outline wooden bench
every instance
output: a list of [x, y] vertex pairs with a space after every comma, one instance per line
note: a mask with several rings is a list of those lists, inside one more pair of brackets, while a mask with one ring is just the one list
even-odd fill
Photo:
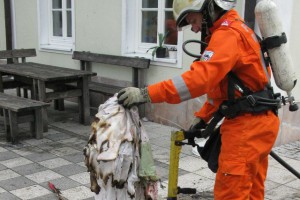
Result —
[[[35, 57], [36, 55], [36, 50], [34, 49], [16, 49], [12, 50], [8, 50], [0, 51], [0, 59], [7, 59], [7, 63], [9, 63], [11, 59], [12, 63], [21, 63], [19, 62], [25, 63], [27, 57]], [[21, 96], [21, 92], [20, 88], [23, 87], [24, 91], [24, 97], [28, 98], [28, 89], [29, 89], [26, 85], [22, 84], [18, 81], [13, 78], [14, 77], [8, 76], [4, 76], [3, 79], [3, 87], [4, 89], [8, 89], [17, 88], [17, 95], [20, 96]]]
[[23, 123], [30, 122], [30, 129], [32, 134], [35, 138], [39, 139], [43, 137], [43, 121], [42, 110], [46, 108], [50, 104], [29, 99], [11, 95], [3, 93], [0, 93], [0, 108], [2, 109], [5, 129], [7, 136], [7, 140], [13, 142], [11, 143], [16, 143], [18, 140], [18, 124]]
[[[148, 69], [150, 64], [150, 59], [134, 57], [117, 56], [113, 55], [100, 54], [82, 51], [74, 51], [72, 58], [76, 60], [80, 60], [81, 70], [86, 70], [91, 71], [91, 63], [99, 63], [120, 66], [130, 68], [132, 69], [132, 77], [131, 86], [138, 87], [140, 88], [145, 87], [145, 69]], [[111, 96], [118, 92], [121, 88], [127, 87], [127, 85], [121, 85], [101, 82], [91, 81], [90, 80], [89, 87], [90, 92], [100, 93], [107, 96]], [[144, 114], [144, 108], [142, 106], [139, 113], [143, 116]], [[115, 80], [116, 83], [120, 80]]]

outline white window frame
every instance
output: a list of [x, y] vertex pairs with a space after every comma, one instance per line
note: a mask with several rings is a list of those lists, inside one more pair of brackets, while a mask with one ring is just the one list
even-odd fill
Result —
[[[75, 44], [75, 25], [74, 0], [71, 0], [71, 9], [67, 9], [66, 6], [66, 0], [62, 0], [63, 22], [62, 27], [63, 25], [63, 36], [61, 37], [53, 36], [52, 6], [52, 0], [38, 0], [39, 28], [39, 46], [41, 51], [45, 51], [56, 52], [66, 53], [70, 54], [74, 50]], [[72, 24], [72, 37], [66, 37], [67, 33], [66, 13], [67, 10], [71, 10]]]
[[[182, 67], [182, 50], [181, 46], [183, 38], [183, 34], [181, 30], [178, 33], [177, 45], [166, 45], [172, 48], [172, 46], [177, 48], [177, 58], [155, 58], [157, 57], [152, 58], [152, 54], [150, 50], [147, 54], [147, 51], [150, 47], [155, 46], [153, 43], [141, 43], [141, 36], [140, 29], [141, 31], [142, 8], [142, 0], [122, 0], [122, 20], [123, 18], [122, 25], [122, 55], [126, 56], [143, 57], [151, 59], [151, 64], [156, 65], [173, 67], [180, 68]], [[159, 22], [164, 23], [164, 12], [167, 10], [173, 10], [170, 8], [164, 9], [165, 0], [158, 0], [159, 5], [158, 6], [158, 19], [157, 32], [163, 32], [164, 24], [159, 24]], [[145, 9], [146, 10], [157, 10], [152, 8]]]

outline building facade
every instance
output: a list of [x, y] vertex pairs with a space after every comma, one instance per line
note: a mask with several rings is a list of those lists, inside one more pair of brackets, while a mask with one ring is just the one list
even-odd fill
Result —
[[[13, 49], [26, 48], [36, 48], [38, 57], [27, 59], [30, 61], [70, 68], [79, 69], [80, 63], [72, 59], [72, 51], [88, 51], [96, 53], [127, 56], [138, 56], [152, 59], [150, 68], [146, 72], [146, 83], [150, 84], [171, 78], [186, 71], [195, 58], [186, 55], [182, 50], [182, 42], [191, 39], [200, 39], [202, 35], [193, 33], [187, 28], [177, 33], [172, 12], [172, 0], [91, 0], [87, 1], [77, 0], [5, 0], [0, 2], [0, 50], [6, 50], [5, 11], [5, 3], [10, 3], [11, 8], [12, 40]], [[176, 105], [160, 104], [147, 104], [146, 109], [146, 117], [150, 120], [179, 128], [187, 128], [193, 118], [193, 113], [199, 109], [205, 100], [205, 95]], [[297, 59], [300, 42], [299, 36], [300, 32], [300, 25], [297, 20], [300, 16], [300, 1], [292, 0], [281, 1], [275, 0], [282, 18], [283, 26], [288, 38], [290, 52], [294, 63], [297, 77], [300, 76], [299, 60]], [[281, 127], [281, 132], [278, 138], [277, 144], [285, 143], [294, 140], [300, 139], [298, 118], [300, 119], [298, 112], [288, 112], [288, 105], [280, 109]], [[97, 73], [99, 81], [104, 77], [112, 79], [120, 79], [126, 83], [131, 80], [131, 71], [122, 68], [103, 65], [93, 64], [91, 70]], [[158, 33], [168, 33], [165, 42], [170, 50], [176, 50], [174, 55], [164, 58], [153, 58], [151, 51], [147, 51], [159, 42]], [[255, 27], [255, 20], [253, 11], [256, 2], [251, 0], [239, 0], [236, 9], [249, 25]], [[200, 50], [200, 45], [187, 45], [188, 50], [197, 54]], [[300, 86], [298, 83], [293, 92], [297, 103], [300, 99]], [[102, 103], [97, 100], [97, 96], [93, 96], [93, 103]], [[255, 30], [259, 32], [256, 26]]]

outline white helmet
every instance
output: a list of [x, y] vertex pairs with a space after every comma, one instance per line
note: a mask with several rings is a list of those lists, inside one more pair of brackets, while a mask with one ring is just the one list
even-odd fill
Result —
[[218, 6], [224, 10], [229, 10], [233, 8], [234, 7], [235, 7], [237, 1], [235, 0], [214, 0], [214, 1]]
[[180, 28], [186, 25], [188, 25], [185, 19], [188, 13], [193, 12], [202, 12], [209, 7], [207, 6], [214, 1], [218, 6], [224, 10], [229, 10], [234, 7], [235, 7], [236, 3], [236, 0], [174, 0], [173, 3], [173, 13], [176, 20], [177, 27]]

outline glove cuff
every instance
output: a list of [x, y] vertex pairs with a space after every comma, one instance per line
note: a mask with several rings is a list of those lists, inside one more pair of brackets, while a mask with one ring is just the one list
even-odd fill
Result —
[[145, 88], [141, 88], [140, 92], [141, 90], [141, 95], [142, 95], [145, 101], [146, 102], [150, 102], [151, 104], [151, 100], [149, 96], [148, 89], [146, 86]]

